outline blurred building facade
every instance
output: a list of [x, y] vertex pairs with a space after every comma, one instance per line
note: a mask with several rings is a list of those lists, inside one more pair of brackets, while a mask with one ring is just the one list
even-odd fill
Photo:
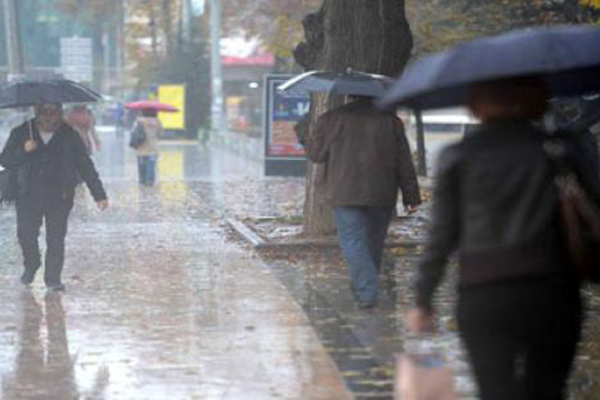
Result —
[[242, 132], [255, 136], [261, 136], [262, 128], [264, 109], [263, 98], [263, 84], [264, 76], [272, 72], [275, 64], [275, 56], [271, 53], [256, 39], [247, 39], [240, 37], [234, 38], [225, 38], [221, 40], [221, 55], [223, 70], [223, 86], [227, 126], [230, 130]]
[[[115, 32], [97, 30], [88, 22], [82, 19], [78, 19], [66, 14], [59, 9], [54, 0], [37, 0], [35, 1], [17, 1], [20, 32], [22, 42], [25, 67], [25, 73], [30, 76], [36, 77], [56, 74], [61, 72], [61, 58], [60, 39], [64, 37], [88, 37], [92, 39], [92, 47], [94, 62], [94, 76], [92, 82], [85, 82], [100, 90], [103, 89], [102, 82], [105, 78], [115, 74], [116, 64], [116, 42]], [[0, 80], [4, 81], [7, 74], [7, 55], [4, 20], [4, 7], [0, 7]]]

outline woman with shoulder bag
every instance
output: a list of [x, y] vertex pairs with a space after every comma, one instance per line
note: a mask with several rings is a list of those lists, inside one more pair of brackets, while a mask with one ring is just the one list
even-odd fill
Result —
[[137, 118], [135, 127], [140, 126], [143, 130], [145, 138], [141, 144], [135, 148], [138, 164], [138, 175], [140, 184], [146, 186], [154, 186], [156, 179], [156, 165], [158, 160], [159, 150], [159, 139], [163, 133], [163, 128], [161, 123], [157, 116], [157, 112], [152, 109], [142, 109], [142, 115]]
[[[547, 89], [544, 81], [536, 78], [520, 78], [477, 83], [471, 87], [469, 107], [482, 124], [476, 133], [444, 151], [439, 160], [428, 244], [420, 261], [416, 286], [416, 308], [409, 312], [407, 322], [411, 330], [420, 332], [433, 330], [433, 294], [441, 279], [449, 256], [455, 249], [459, 252], [458, 313], [459, 330], [471, 361], [482, 400], [533, 399], [565, 399], [565, 387], [580, 336], [582, 320], [582, 307], [579, 290], [580, 282], [570, 257], [562, 223], [560, 203], [552, 161], [544, 149], [549, 135], [532, 122], [541, 118], [547, 109]], [[591, 183], [594, 194], [600, 193], [597, 173]]]

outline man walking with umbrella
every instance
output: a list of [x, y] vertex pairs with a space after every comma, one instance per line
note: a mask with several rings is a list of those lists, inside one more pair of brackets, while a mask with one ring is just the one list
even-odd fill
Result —
[[21, 277], [21, 284], [28, 286], [33, 282], [37, 270], [41, 265], [41, 259], [38, 238], [42, 222], [45, 221], [47, 248], [45, 258], [44, 280], [48, 289], [58, 291], [65, 289], [60, 278], [64, 262], [65, 242], [68, 217], [73, 205], [74, 192], [80, 176], [87, 185], [100, 210], [104, 210], [109, 206], [106, 194], [94, 166], [78, 133], [62, 119], [62, 105], [58, 103], [43, 103], [35, 105], [35, 118], [13, 129], [0, 157], [0, 165], [8, 169], [13, 169], [17, 172], [18, 190], [16, 202], [17, 216], [17, 231], [19, 243], [22, 249], [25, 269]]
[[[387, 230], [397, 202], [399, 188], [402, 193], [402, 200], [407, 212], [412, 213], [421, 202], [419, 187], [408, 143], [402, 122], [392, 113], [377, 109], [372, 101], [376, 96], [381, 96], [391, 83], [391, 79], [385, 76], [348, 69], [344, 72], [332, 71], [310, 71], [293, 78], [280, 85], [278, 89], [289, 94], [314, 93], [324, 93], [349, 96], [350, 102], [327, 112], [320, 116], [314, 129], [310, 130], [305, 144], [308, 157], [315, 163], [326, 163], [326, 198], [333, 207], [338, 236], [349, 268], [352, 290], [360, 308], [371, 308], [376, 305], [378, 293], [378, 276]], [[296, 132], [300, 142], [304, 142], [308, 125], [299, 123]]]
[[402, 123], [394, 114], [379, 110], [373, 106], [371, 96], [350, 96], [352, 101], [345, 105], [331, 110], [320, 117], [313, 132], [309, 134], [306, 148], [309, 158], [315, 162], [327, 162], [327, 182], [326, 195], [334, 210], [334, 217], [341, 246], [349, 267], [352, 289], [360, 308], [371, 308], [376, 305], [378, 292], [378, 274], [389, 223], [396, 205], [399, 187], [402, 192], [403, 203], [408, 212], [413, 212], [421, 202], [418, 183], [408, 143]]

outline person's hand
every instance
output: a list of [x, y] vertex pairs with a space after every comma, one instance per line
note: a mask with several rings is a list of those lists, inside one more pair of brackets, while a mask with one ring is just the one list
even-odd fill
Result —
[[97, 202], [97, 205], [100, 210], [103, 211], [107, 209], [109, 205], [109, 203], [107, 199], [103, 200], [101, 200]]
[[404, 207], [407, 214], [412, 214], [416, 212], [418, 210], [419, 206], [420, 205], [408, 205]]
[[36, 150], [38, 146], [35, 140], [29, 139], [24, 144], [24, 148], [25, 152], [29, 153], [34, 151]]
[[435, 326], [432, 314], [420, 308], [416, 308], [409, 311], [406, 316], [406, 323], [409, 331], [417, 333], [429, 332], [433, 332], [435, 330]]

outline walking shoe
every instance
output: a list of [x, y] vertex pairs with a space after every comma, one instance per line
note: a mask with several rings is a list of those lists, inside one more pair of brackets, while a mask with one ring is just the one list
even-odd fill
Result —
[[65, 290], [65, 286], [62, 284], [56, 284], [52, 285], [48, 285], [47, 288], [48, 290], [57, 292], [58, 291], [63, 291]]
[[31, 285], [35, 277], [36, 270], [30, 270], [26, 269], [21, 276], [20, 279], [21, 284], [28, 288], [32, 286]]
[[377, 304], [377, 300], [365, 301], [361, 301], [360, 299], [357, 303], [357, 307], [360, 309], [370, 309], [375, 308]]

